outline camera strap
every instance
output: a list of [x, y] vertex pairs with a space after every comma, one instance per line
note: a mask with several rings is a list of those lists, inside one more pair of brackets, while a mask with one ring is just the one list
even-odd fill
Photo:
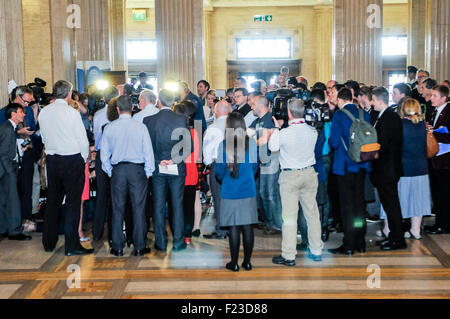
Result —
[[304, 124], [306, 123], [304, 119], [300, 119], [300, 120], [293, 122], [289, 125]]

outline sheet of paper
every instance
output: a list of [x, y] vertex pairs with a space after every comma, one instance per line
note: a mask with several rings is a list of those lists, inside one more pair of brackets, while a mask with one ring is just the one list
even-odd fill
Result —
[[442, 127], [436, 130], [433, 131], [439, 133], [449, 134], [448, 128], [446, 127]]
[[436, 155], [436, 156], [440, 156], [446, 154], [450, 152], [450, 144], [445, 144], [439, 143], [439, 151]]
[[165, 174], [178, 176], [178, 168], [176, 164], [171, 165], [165, 166], [159, 165], [159, 171], [161, 174]]

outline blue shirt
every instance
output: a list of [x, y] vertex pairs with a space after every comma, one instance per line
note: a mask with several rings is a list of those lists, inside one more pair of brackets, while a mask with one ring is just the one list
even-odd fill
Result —
[[[371, 162], [357, 163], [353, 162], [349, 157], [343, 145], [343, 139], [348, 149], [349, 141], [349, 136], [350, 128], [353, 123], [351, 119], [347, 115], [340, 111], [336, 111], [333, 117], [330, 137], [329, 142], [330, 145], [335, 151], [333, 163], [333, 174], [344, 176], [348, 173], [357, 173], [362, 169], [368, 172], [371, 170]], [[350, 111], [355, 118], [359, 118], [359, 110], [355, 104], [348, 104], [343, 107]], [[370, 117], [368, 113], [364, 111], [364, 120], [370, 124]]]
[[216, 161], [216, 176], [218, 180], [222, 182], [221, 191], [221, 197], [227, 199], [236, 199], [251, 198], [256, 196], [256, 192], [255, 175], [258, 169], [257, 152], [256, 144], [253, 140], [249, 140], [249, 149], [246, 154], [245, 159], [245, 163], [240, 163], [239, 166], [238, 178], [233, 178], [231, 175], [226, 162], [226, 149], [225, 142], [220, 143], [218, 154], [222, 154], [222, 161]]
[[138, 164], [145, 164], [145, 170], [147, 177], [150, 177], [155, 169], [155, 163], [153, 150], [149, 132], [145, 125], [137, 121], [133, 120], [129, 114], [121, 114], [118, 120], [112, 122], [105, 127], [102, 138], [101, 145], [101, 154], [102, 168], [111, 178], [112, 172], [112, 166], [124, 162], [128, 162]]
[[[249, 128], [254, 129], [256, 132], [256, 137], [258, 141], [263, 135], [263, 132], [268, 129], [272, 129], [275, 127], [273, 121], [272, 116], [272, 112], [270, 111], [263, 116], [264, 117], [258, 118], [251, 124]], [[261, 155], [260, 154], [261, 151], [266, 151], [267, 153], [265, 158], [271, 158], [271, 161], [268, 163], [260, 163], [261, 167], [265, 167], [270, 166], [273, 159], [271, 157], [271, 153], [267, 146], [265, 145], [260, 145], [258, 148], [258, 159], [262, 159]]]

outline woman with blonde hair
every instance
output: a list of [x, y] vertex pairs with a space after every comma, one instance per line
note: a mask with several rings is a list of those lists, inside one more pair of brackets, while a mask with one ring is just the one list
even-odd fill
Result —
[[[421, 227], [422, 217], [431, 214], [431, 197], [428, 170], [427, 153], [427, 129], [420, 105], [415, 99], [409, 98], [403, 103], [400, 113], [403, 125], [403, 140], [402, 153], [403, 175], [399, 181], [398, 188], [400, 202], [403, 218], [406, 219], [411, 218], [411, 229], [405, 233], [405, 238], [421, 239]], [[385, 223], [384, 234], [389, 233], [389, 230], [385, 213], [381, 208], [380, 218], [385, 219]]]

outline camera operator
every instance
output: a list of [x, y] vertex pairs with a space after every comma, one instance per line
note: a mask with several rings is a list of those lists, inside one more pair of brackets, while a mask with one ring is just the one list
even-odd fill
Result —
[[321, 230], [319, 212], [316, 197], [318, 186], [318, 178], [313, 166], [316, 162], [314, 152], [318, 134], [316, 129], [305, 123], [305, 105], [303, 101], [297, 98], [290, 98], [287, 104], [288, 109], [289, 127], [280, 131], [278, 131], [283, 121], [272, 118], [276, 128], [269, 141], [269, 150], [280, 152], [280, 158], [281, 172], [279, 180], [279, 186], [281, 195], [283, 223], [282, 230], [282, 254], [271, 259], [274, 264], [282, 264], [288, 266], [295, 266], [297, 231], [297, 221], [300, 201], [307, 222], [309, 249], [308, 257], [316, 261], [321, 261], [323, 243], [321, 239]]

